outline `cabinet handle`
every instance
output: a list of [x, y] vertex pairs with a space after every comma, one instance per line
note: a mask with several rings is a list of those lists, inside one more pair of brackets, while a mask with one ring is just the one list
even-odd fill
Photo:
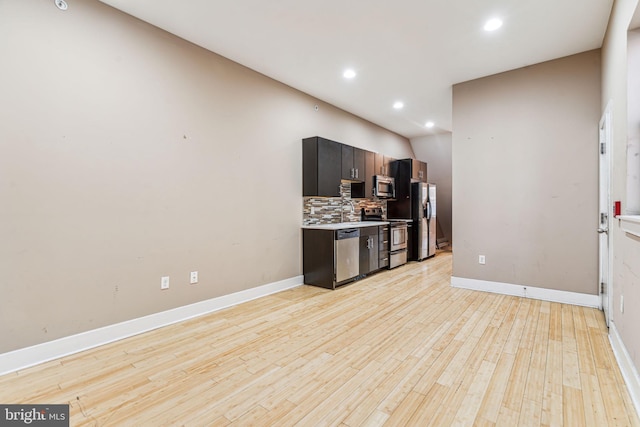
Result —
[[355, 178], [358, 178], [359, 176], [359, 169], [356, 168], [355, 171]]

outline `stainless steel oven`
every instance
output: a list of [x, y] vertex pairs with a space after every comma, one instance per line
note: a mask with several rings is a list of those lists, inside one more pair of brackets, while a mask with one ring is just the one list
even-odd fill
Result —
[[407, 223], [403, 221], [393, 221], [390, 226], [390, 251], [395, 251], [405, 249], [407, 249], [407, 242], [408, 238], [407, 229]]
[[400, 220], [398, 221], [391, 221], [390, 226], [390, 257], [389, 268], [393, 268], [406, 263], [407, 261], [407, 249], [408, 239], [407, 222]]
[[[408, 233], [408, 223], [412, 220], [399, 220], [389, 220], [388, 235], [385, 226], [380, 235], [380, 267], [386, 266], [390, 269], [407, 263]], [[383, 221], [383, 211], [381, 207], [362, 208], [361, 215], [362, 221]]]

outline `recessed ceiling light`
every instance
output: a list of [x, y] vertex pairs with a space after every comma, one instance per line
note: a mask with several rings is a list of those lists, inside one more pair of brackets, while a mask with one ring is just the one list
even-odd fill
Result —
[[355, 77], [356, 76], [356, 72], [352, 69], [348, 69], [344, 71], [343, 76], [344, 78], [351, 79]]
[[430, 121], [426, 122], [425, 126], [428, 128], [433, 128], [435, 124], [434, 123], [433, 121]]
[[484, 28], [485, 31], [494, 31], [498, 29], [502, 26], [503, 22], [501, 19], [497, 18], [492, 18], [485, 23]]
[[394, 103], [393, 106], [394, 109], [401, 109], [405, 106], [404, 105], [402, 102], [398, 101]]

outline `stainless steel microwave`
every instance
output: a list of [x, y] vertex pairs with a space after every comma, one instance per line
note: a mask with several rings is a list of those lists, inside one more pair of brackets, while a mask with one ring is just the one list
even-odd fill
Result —
[[392, 177], [381, 175], [375, 175], [373, 178], [373, 196], [380, 198], [395, 198], [395, 179]]

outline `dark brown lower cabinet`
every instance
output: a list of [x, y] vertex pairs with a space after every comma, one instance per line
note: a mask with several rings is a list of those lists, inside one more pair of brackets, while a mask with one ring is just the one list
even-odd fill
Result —
[[368, 274], [379, 269], [379, 233], [378, 226], [372, 227], [364, 227], [360, 229], [360, 241], [359, 264], [359, 274], [360, 276]]
[[[332, 289], [359, 279], [389, 265], [389, 226], [367, 226], [358, 228], [359, 236], [353, 238], [353, 251], [349, 250], [356, 264], [346, 263], [355, 267], [355, 271], [351, 268], [344, 269], [345, 262], [349, 257], [340, 260], [340, 251], [343, 247], [336, 243], [337, 235], [343, 232], [335, 230], [303, 228], [303, 265], [304, 283], [325, 288]], [[342, 275], [345, 279], [338, 279]], [[346, 276], [343, 271], [349, 272]]]

